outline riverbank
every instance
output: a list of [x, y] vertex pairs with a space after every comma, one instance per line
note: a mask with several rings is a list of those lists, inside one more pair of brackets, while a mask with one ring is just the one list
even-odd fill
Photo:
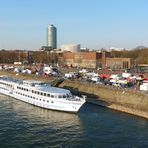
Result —
[[[95, 84], [78, 81], [65, 80], [64, 82], [60, 81], [59, 87], [70, 89], [72, 92], [73, 93], [78, 95], [82, 95], [82, 94], [87, 96], [87, 102], [93, 103], [98, 105], [113, 109], [124, 112], [139, 116], [144, 117], [148, 119], [148, 94], [141, 93], [140, 91], [127, 89], [119, 89], [104, 85], [95, 85]], [[5, 75], [19, 79], [32, 79], [47, 82], [53, 82], [53, 84], [54, 86], [58, 84], [60, 79], [59, 79], [55, 77], [44, 77], [35, 75], [21, 74], [12, 72], [0, 71], [0, 76]]]
[[58, 86], [70, 89], [73, 93], [81, 95], [82, 94], [86, 95], [87, 96], [87, 100], [88, 102], [103, 106], [109, 108], [124, 112], [139, 116], [144, 117], [148, 119], [148, 94], [144, 94], [138, 91], [125, 89], [120, 89], [112, 88], [107, 86], [97, 85], [75, 81], [66, 80]]
[[37, 75], [29, 74], [17, 73], [10, 71], [0, 71], [0, 76], [6, 76], [15, 78], [20, 79], [26, 79], [24, 80], [32, 79], [30, 80], [34, 79], [32, 80], [37, 80], [45, 82], [51, 81], [56, 79], [56, 77], [48, 77]]

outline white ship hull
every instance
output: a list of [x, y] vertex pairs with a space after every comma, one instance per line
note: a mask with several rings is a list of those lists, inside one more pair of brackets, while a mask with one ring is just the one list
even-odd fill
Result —
[[[8, 80], [10, 79], [6, 80], [0, 79], [0, 93], [6, 95], [10, 96], [14, 98], [28, 103], [36, 106], [48, 109], [56, 110], [60, 111], [71, 112], [78, 112], [81, 107], [85, 102], [85, 98], [83, 98], [72, 96], [72, 95], [66, 98], [58, 98], [59, 96], [61, 97], [61, 94], [65, 95], [71, 91], [63, 89], [62, 89], [51, 87], [51, 86], [49, 87], [46, 86], [45, 92], [43, 88], [45, 87], [45, 86], [40, 89], [40, 87], [38, 87], [27, 85], [29, 86], [16, 82]], [[48, 96], [46, 95], [50, 95], [50, 97]], [[48, 91], [47, 90], [48, 87]], [[65, 97], [64, 95], [63, 97]]]

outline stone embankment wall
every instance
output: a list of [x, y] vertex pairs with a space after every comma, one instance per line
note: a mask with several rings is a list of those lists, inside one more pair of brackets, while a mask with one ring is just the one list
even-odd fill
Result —
[[108, 86], [100, 85], [98, 85], [87, 83], [76, 81], [65, 80], [64, 82], [59, 85], [61, 87], [70, 89], [72, 92], [78, 95], [80, 95], [82, 94], [87, 96], [87, 101], [91, 103], [97, 104], [103, 106], [113, 109], [121, 111], [132, 114], [143, 117], [148, 118], [148, 94], [145, 94], [134, 90], [124, 89], [119, 89]]

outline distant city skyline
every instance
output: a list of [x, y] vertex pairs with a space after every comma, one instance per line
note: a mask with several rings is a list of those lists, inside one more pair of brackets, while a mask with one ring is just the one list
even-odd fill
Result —
[[57, 47], [60, 48], [64, 44], [81, 44], [81, 47], [93, 49], [114, 47], [121, 48], [131, 49], [137, 46], [148, 46], [148, 30], [147, 32], [148, 20], [147, 18], [148, 14], [148, 10], [147, 8], [148, 4], [148, 0], [81, 0], [61, 0], [63, 1], [55, 0], [27, 0], [23, 1], [13, 0], [1, 0], [0, 11], [0, 49], [23, 49], [32, 50], [39, 49], [41, 46], [46, 45], [46, 29], [49, 24], [54, 24], [58, 30], [58, 34]]

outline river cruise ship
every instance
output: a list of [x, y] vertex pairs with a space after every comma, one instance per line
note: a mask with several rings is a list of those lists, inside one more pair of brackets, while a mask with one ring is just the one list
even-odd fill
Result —
[[86, 101], [85, 98], [85, 96], [80, 97], [72, 95], [70, 91], [69, 90], [55, 87], [53, 87], [49, 84], [34, 80], [19, 80], [4, 76], [3, 76], [1, 77], [0, 78], [0, 93], [6, 95], [13, 97], [16, 99], [29, 103], [33, 105], [48, 109], [56, 110], [60, 111], [73, 112], [78, 112], [79, 110]]

